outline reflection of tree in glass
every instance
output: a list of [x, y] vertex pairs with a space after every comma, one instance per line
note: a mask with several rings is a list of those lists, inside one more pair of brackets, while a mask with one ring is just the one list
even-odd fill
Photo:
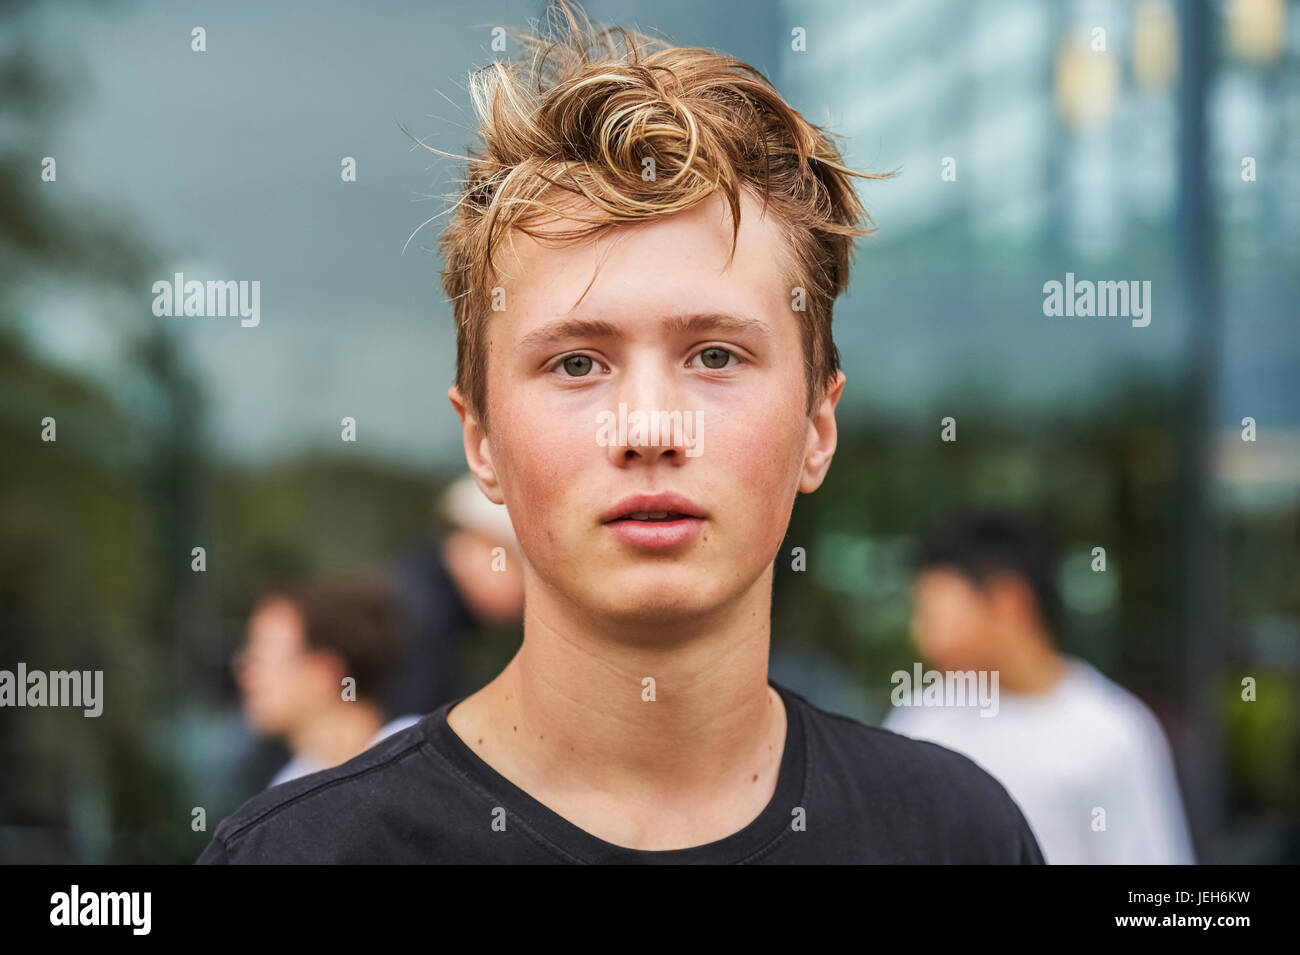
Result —
[[[10, 39], [0, 54], [0, 111], [5, 129], [0, 149], [0, 370], [0, 445], [5, 463], [0, 470], [0, 659], [53, 669], [103, 669], [105, 685], [104, 715], [90, 720], [55, 709], [23, 709], [0, 723], [0, 835], [8, 862], [188, 861], [185, 823], [159, 824], [185, 803], [172, 770], [157, 763], [150, 735], [163, 722], [178, 680], [169, 665], [186, 630], [177, 612], [186, 578], [182, 556], [193, 533], [198, 395], [177, 364], [173, 345], [160, 328], [121, 314], [108, 293], [146, 296], [159, 256], [104, 203], [67, 186], [67, 171], [94, 156], [55, 155], [55, 181], [43, 181], [42, 171], [59, 115], [87, 85], [56, 40], [41, 36], [31, 0], [0, 3], [0, 31]], [[89, 293], [96, 316], [125, 346], [103, 379], [53, 364], [31, 346], [39, 328], [42, 287]], [[41, 441], [44, 418], [54, 418], [56, 442]]]

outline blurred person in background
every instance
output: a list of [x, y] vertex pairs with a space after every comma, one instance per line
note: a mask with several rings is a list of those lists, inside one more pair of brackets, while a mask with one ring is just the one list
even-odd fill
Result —
[[467, 472], [444, 491], [438, 502], [438, 517], [450, 530], [412, 545], [395, 560], [391, 573], [411, 625], [412, 637], [387, 701], [389, 712], [425, 714], [443, 703], [477, 689], [464, 665], [463, 650], [474, 634], [486, 625], [523, 621], [523, 575], [516, 538], [506, 508], [486, 499]]
[[[409, 639], [406, 621], [392, 588], [376, 578], [342, 576], [291, 590], [269, 592], [256, 603], [247, 626], [247, 644], [234, 656], [233, 667], [248, 722], [260, 733], [280, 739], [289, 747], [293, 758], [270, 780], [269, 787], [345, 762], [390, 735], [418, 721], [418, 716], [410, 713], [387, 721], [384, 700]], [[343, 683], [348, 676], [356, 682], [348, 688]]]
[[929, 740], [969, 756], [1003, 784], [1022, 809], [1049, 864], [1189, 864], [1195, 862], [1169, 747], [1158, 721], [1141, 701], [1084, 661], [1057, 649], [1063, 607], [1056, 586], [1056, 555], [1050, 536], [1031, 521], [1008, 511], [986, 510], [955, 516], [924, 539], [916, 556], [912, 634], [921, 660], [939, 671], [988, 671], [999, 675], [996, 712], [990, 718], [977, 706], [894, 706], [884, 727], [910, 737]]

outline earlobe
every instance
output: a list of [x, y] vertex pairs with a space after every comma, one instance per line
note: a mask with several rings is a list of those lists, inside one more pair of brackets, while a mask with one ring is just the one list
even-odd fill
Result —
[[456, 385], [449, 387], [448, 396], [462, 423], [463, 443], [468, 468], [482, 491], [489, 500], [497, 504], [505, 504], [492, 460], [490, 447], [486, 432]]

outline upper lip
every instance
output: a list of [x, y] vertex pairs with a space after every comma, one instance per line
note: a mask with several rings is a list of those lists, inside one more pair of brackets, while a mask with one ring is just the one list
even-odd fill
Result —
[[701, 518], [705, 516], [704, 512], [688, 498], [674, 493], [659, 493], [655, 494], [638, 494], [627, 497], [611, 508], [602, 517], [602, 522], [606, 523], [617, 520], [638, 512], [674, 512], [690, 517]]

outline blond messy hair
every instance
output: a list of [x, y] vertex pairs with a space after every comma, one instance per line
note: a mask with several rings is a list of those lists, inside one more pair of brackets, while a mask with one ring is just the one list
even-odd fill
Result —
[[[514, 229], [544, 241], [573, 241], [595, 236], [616, 225], [645, 222], [689, 209], [720, 191], [730, 207], [734, 233], [728, 263], [734, 258], [741, 217], [741, 189], [752, 191], [779, 225], [789, 254], [785, 276], [807, 294], [801, 332], [810, 415], [840, 366], [831, 331], [832, 304], [848, 283], [854, 238], [874, 231], [850, 178], [883, 179], [893, 174], [865, 174], [847, 168], [828, 134], [793, 110], [760, 71], [737, 59], [702, 48], [678, 47], [636, 31], [593, 25], [577, 4], [556, 0], [548, 12], [546, 36], [511, 30], [525, 53], [515, 61], [495, 62], [471, 74], [469, 88], [484, 148], [464, 156], [466, 173], [439, 248], [444, 259], [443, 286], [453, 306], [457, 337], [456, 385], [486, 429], [486, 322], [497, 277], [495, 257], [501, 243]], [[567, 232], [541, 230], [541, 223], [563, 217], [587, 224]], [[655, 174], [648, 182], [642, 175], [644, 157], [652, 158]]]

